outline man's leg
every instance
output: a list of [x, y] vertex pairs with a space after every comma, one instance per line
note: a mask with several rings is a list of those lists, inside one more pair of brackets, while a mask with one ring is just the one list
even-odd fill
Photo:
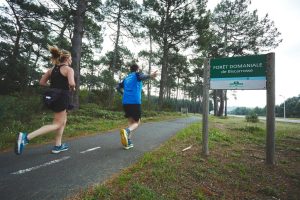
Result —
[[132, 118], [128, 118], [128, 128], [124, 129], [123, 130], [124, 134], [127, 136], [126, 140], [126, 144], [122, 144], [124, 145], [124, 149], [128, 150], [129, 149], [134, 147], [134, 146], [131, 139], [133, 134], [133, 131], [137, 129], [140, 123], [140, 119], [136, 119], [136, 120]]
[[125, 149], [128, 149], [133, 147], [133, 145], [131, 141], [132, 133], [135, 129], [137, 129], [140, 123], [141, 113], [141, 105], [140, 105], [134, 104], [136, 105], [124, 105], [125, 116], [128, 118], [128, 127], [125, 129], [121, 129], [120, 132], [121, 138], [121, 142]]
[[125, 149], [128, 149], [133, 147], [133, 145], [131, 141], [133, 131], [137, 129], [140, 123], [140, 122], [139, 118], [137, 121], [130, 117], [128, 119], [128, 127], [124, 129], [121, 129], [120, 132], [121, 138], [121, 142]]
[[140, 119], [137, 121], [136, 122], [133, 118], [129, 117], [131, 118], [128, 118], [128, 128], [126, 130], [128, 134], [128, 139], [131, 139], [133, 131], [137, 129], [140, 124]]

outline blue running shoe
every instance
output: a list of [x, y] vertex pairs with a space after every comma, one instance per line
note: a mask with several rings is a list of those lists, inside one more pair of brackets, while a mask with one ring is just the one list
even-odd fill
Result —
[[19, 133], [16, 140], [15, 147], [15, 152], [17, 155], [21, 155], [25, 147], [25, 144], [26, 146], [29, 142], [27, 138], [27, 134], [22, 132], [19, 132]]
[[70, 148], [69, 147], [66, 143], [64, 143], [59, 146], [54, 146], [52, 150], [52, 153], [57, 154], [61, 152], [66, 151]]
[[123, 147], [125, 148], [124, 149], [128, 150], [129, 149], [133, 148], [134, 146], [130, 139], [128, 139], [128, 145]]
[[121, 142], [124, 147], [128, 146], [128, 134], [126, 130], [124, 129], [122, 129], [120, 130]]

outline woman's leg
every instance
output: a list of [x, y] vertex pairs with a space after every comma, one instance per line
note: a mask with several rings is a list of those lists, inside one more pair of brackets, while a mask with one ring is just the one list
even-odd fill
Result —
[[56, 131], [62, 127], [63, 126], [64, 126], [66, 118], [66, 110], [63, 111], [58, 113], [53, 114], [55, 115], [54, 116], [53, 124], [43, 126], [40, 128], [32, 132], [27, 135], [27, 139], [30, 140], [38, 136], [45, 134], [49, 132]]
[[55, 117], [55, 121], [56, 119], [59, 123], [63, 122], [62, 126], [58, 129], [57, 128], [55, 139], [55, 146], [60, 146], [62, 141], [62, 137], [64, 130], [67, 120], [67, 112], [64, 112], [63, 114], [56, 116]]

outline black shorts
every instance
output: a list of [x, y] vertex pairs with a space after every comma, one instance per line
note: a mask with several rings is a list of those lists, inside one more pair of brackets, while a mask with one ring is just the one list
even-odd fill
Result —
[[60, 112], [68, 109], [70, 103], [70, 99], [69, 95], [65, 94], [61, 96], [50, 109], [55, 112]]
[[141, 116], [141, 104], [123, 104], [123, 108], [125, 113], [125, 117], [127, 118], [131, 118], [135, 120], [134, 121], [138, 122], [140, 120]]

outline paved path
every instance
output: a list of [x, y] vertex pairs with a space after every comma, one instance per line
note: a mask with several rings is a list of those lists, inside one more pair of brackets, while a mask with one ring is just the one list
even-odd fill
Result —
[[144, 153], [152, 150], [157, 147], [177, 132], [185, 127], [190, 123], [201, 120], [197, 117], [191, 117], [189, 118], [179, 119], [170, 121], [156, 122], [142, 124], [137, 131], [134, 137], [134, 142], [135, 148], [126, 151], [121, 148], [119, 135], [119, 131], [110, 132], [103, 134], [75, 139], [68, 142], [70, 146], [70, 150], [59, 154], [50, 154], [51, 145], [45, 145], [38, 147], [26, 148], [22, 156], [17, 156], [12, 152], [0, 153], [0, 199], [3, 200], [57, 200], [62, 199], [90, 185], [101, 183], [112, 175], [119, 172], [137, 161]]

